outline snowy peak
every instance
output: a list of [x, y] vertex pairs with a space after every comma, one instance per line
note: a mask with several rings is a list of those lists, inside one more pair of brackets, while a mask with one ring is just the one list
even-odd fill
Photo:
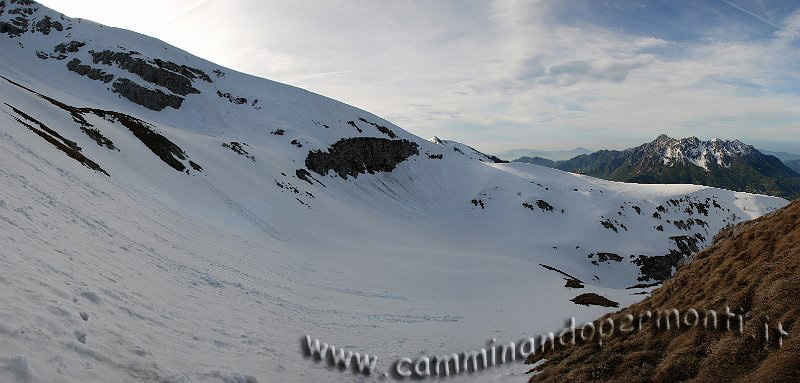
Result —
[[775, 157], [764, 155], [752, 146], [745, 144], [738, 140], [729, 141], [717, 138], [705, 141], [695, 137], [676, 139], [662, 134], [653, 141], [639, 146], [621, 151], [603, 150], [587, 155], [578, 156], [566, 161], [555, 162], [552, 167], [562, 170], [589, 175], [615, 181], [635, 183], [660, 184], [691, 183], [753, 193], [764, 194], [792, 198], [800, 194], [800, 176]]
[[707, 141], [703, 141], [696, 137], [692, 137], [681, 139], [675, 139], [662, 134], [655, 141], [645, 145], [645, 150], [650, 153], [660, 155], [663, 163], [668, 166], [680, 163], [691, 163], [709, 172], [709, 164], [713, 163], [717, 166], [729, 168], [734, 159], [758, 154], [757, 150], [753, 147], [745, 144], [738, 140], [730, 141], [717, 138]]

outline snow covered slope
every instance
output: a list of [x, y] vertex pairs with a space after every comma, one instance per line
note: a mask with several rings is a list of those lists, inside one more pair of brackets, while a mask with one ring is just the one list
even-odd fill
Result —
[[468, 158], [478, 160], [482, 162], [497, 163], [506, 163], [506, 162], [495, 156], [485, 154], [477, 150], [472, 147], [458, 142], [447, 140], [443, 140], [436, 136], [432, 136], [428, 141], [438, 145], [440, 145]]
[[[706, 245], [719, 228], [785, 206], [786, 200], [698, 186], [619, 184], [532, 165], [491, 163], [455, 152], [455, 146], [423, 140], [372, 114], [310, 92], [231, 71], [148, 37], [61, 15], [32, 1], [0, 1], [0, 174], [0, 382], [154, 382], [333, 381], [364, 379], [305, 359], [297, 347], [303, 334], [379, 357], [379, 373], [396, 357], [446, 353], [482, 347], [492, 336], [507, 341], [552, 330], [569, 317], [592, 319], [608, 308], [577, 306], [568, 300], [581, 292], [594, 291], [626, 305], [642, 297], [626, 287], [666, 277], [683, 256]], [[483, 381], [497, 379], [520, 380], [521, 365], [463, 377]], [[564, 288], [564, 272], [587, 286], [580, 290]], [[540, 319], [541, 327], [530, 328], [530, 318]]]

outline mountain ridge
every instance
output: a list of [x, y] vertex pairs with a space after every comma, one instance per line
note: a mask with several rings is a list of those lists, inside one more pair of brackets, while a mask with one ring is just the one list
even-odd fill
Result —
[[[775, 157], [763, 154], [751, 146], [736, 140], [731, 141], [716, 139], [703, 141], [695, 137], [676, 139], [661, 135], [653, 141], [636, 147], [620, 151], [612, 150], [603, 150], [587, 155], [578, 156], [569, 160], [556, 162], [553, 167], [562, 170], [580, 173], [616, 181], [639, 183], [691, 183], [780, 196], [790, 198], [800, 195], [800, 175], [788, 167]], [[518, 159], [519, 163], [527, 159]]]
[[570, 159], [578, 155], [585, 154], [591, 154], [593, 151], [583, 147], [578, 147], [571, 150], [557, 150], [549, 151], [530, 149], [514, 149], [496, 153], [496, 156], [505, 159], [510, 160], [521, 157], [539, 157], [555, 161]]

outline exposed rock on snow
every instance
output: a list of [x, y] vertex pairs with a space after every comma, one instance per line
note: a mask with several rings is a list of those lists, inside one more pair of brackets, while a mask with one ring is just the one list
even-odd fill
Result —
[[200, 93], [200, 91], [194, 88], [190, 76], [193, 72], [187, 69], [180, 74], [161, 67], [166, 66], [173, 69], [184, 69], [174, 63], [161, 60], [150, 62], [142, 58], [138, 57], [132, 52], [124, 52], [104, 50], [99, 52], [91, 51], [90, 53], [95, 64], [101, 64], [110, 66], [115, 64], [120, 68], [138, 76], [149, 83], [164, 87], [176, 94], [183, 96], [193, 93]]
[[[109, 174], [96, 163], [81, 153], [80, 152], [81, 148], [73, 141], [66, 139], [56, 132], [37, 120], [14, 107], [6, 103], [5, 105], [9, 107], [22, 118], [14, 117], [17, 122], [18, 122], [68, 156], [74, 159], [90, 169], [100, 172], [108, 176]], [[38, 125], [35, 127], [31, 124]]]
[[175, 95], [165, 93], [158, 89], [149, 89], [125, 78], [120, 78], [112, 84], [113, 91], [133, 102], [155, 111], [160, 111], [168, 107], [179, 109], [183, 102], [183, 98]]
[[584, 305], [588, 306], [593, 305], [605, 307], [619, 307], [619, 303], [613, 301], [598, 294], [594, 293], [584, 293], [570, 300], [575, 303], [580, 305]]
[[223, 143], [222, 146], [230, 149], [234, 152], [241, 156], [245, 157], [249, 159], [253, 162], [256, 162], [255, 157], [251, 155], [243, 146], [248, 146], [245, 142], [244, 144], [237, 142], [231, 142], [229, 143]]
[[85, 46], [85, 42], [72, 40], [68, 43], [60, 43], [54, 47], [54, 53], [59, 53], [65, 55], [68, 53], [74, 53], [79, 51], [81, 47]]
[[481, 152], [468, 145], [453, 141], [440, 139], [439, 137], [433, 136], [428, 141], [435, 144], [449, 148], [453, 151], [472, 159], [476, 159], [482, 162], [497, 163], [509, 163], [505, 161], [493, 155], [488, 155]]
[[321, 175], [327, 175], [331, 170], [345, 180], [349, 176], [356, 178], [360, 174], [368, 173], [373, 174], [377, 172], [391, 172], [398, 164], [419, 153], [417, 144], [407, 140], [393, 140], [370, 137], [345, 138], [332, 145], [327, 152], [317, 151], [309, 152], [305, 162], [306, 168]]
[[80, 75], [85, 76], [93, 80], [101, 81], [105, 83], [109, 83], [114, 79], [114, 75], [106, 73], [100, 69], [96, 68], [92, 68], [91, 66], [85, 64], [81, 64], [81, 60], [75, 58], [67, 64], [67, 69]]

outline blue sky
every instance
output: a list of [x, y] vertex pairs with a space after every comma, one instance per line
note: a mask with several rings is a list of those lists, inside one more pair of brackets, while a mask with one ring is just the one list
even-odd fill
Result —
[[42, 3], [71, 16], [81, 17], [151, 35], [210, 60], [238, 70], [308, 89], [376, 113], [425, 138], [434, 135], [463, 142], [490, 153], [514, 148], [567, 149], [582, 145], [591, 149], [632, 147], [663, 133], [676, 137], [733, 138], [768, 149], [800, 153], [800, 1], [744, 0], [713, 0], [631, 1], [607, 0], [536, 1], [514, 0], [466, 1], [212, 0], [139, 1], [51, 0]]

